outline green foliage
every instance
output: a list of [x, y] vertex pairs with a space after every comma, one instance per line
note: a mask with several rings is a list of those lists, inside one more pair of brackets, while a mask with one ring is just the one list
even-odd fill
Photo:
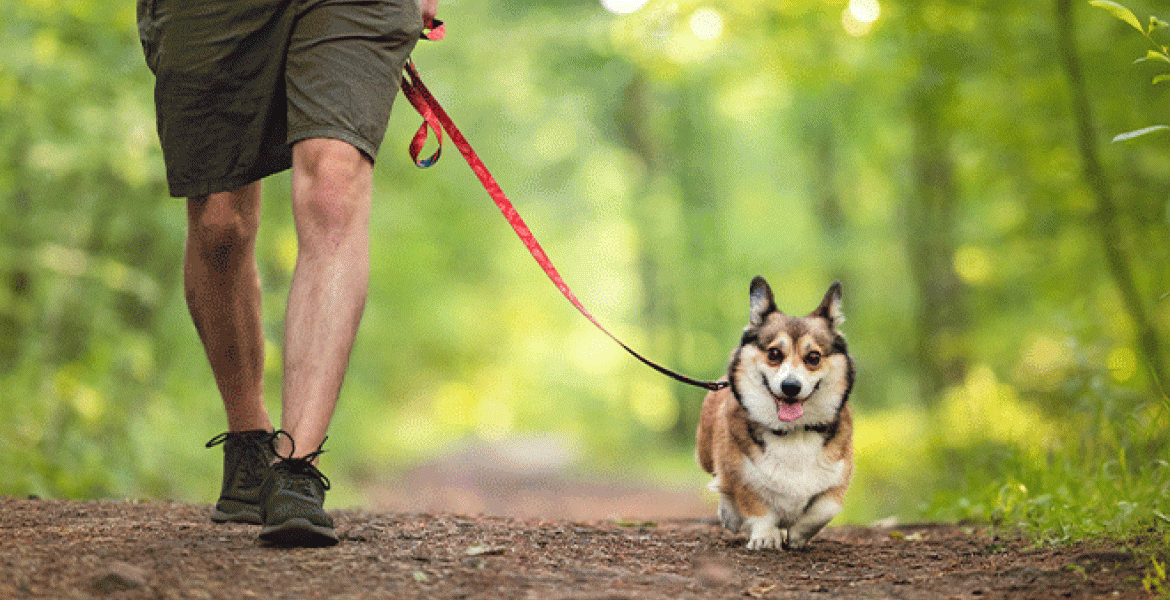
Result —
[[[1129, 24], [1144, 34], [1147, 34], [1140, 22], [1132, 12], [1127, 8], [1117, 3], [1107, 0], [1091, 0], [1090, 5], [1105, 9], [1119, 19]], [[1151, 30], [1155, 24], [1151, 21]]]
[[1124, 404], [1115, 401], [1123, 392], [1105, 383], [1101, 373], [1091, 376], [1095, 381], [1084, 389], [1072, 389], [1058, 418], [1033, 410], [1008, 386], [987, 372], [975, 375], [926, 415], [900, 412], [875, 415], [860, 423], [857, 434], [858, 472], [855, 488], [868, 498], [894, 498], [893, 503], [877, 502], [875, 507], [850, 506], [854, 519], [867, 520], [890, 514], [919, 514], [931, 519], [987, 521], [1052, 544], [1092, 537], [1146, 535], [1154, 530], [1170, 534], [1170, 464], [1163, 458], [1170, 453], [1166, 432], [1170, 424], [1170, 411], [1160, 402]]
[[[1149, 560], [1151, 564], [1142, 580], [1142, 586], [1148, 593], [1156, 595], [1162, 598], [1170, 597], [1170, 583], [1167, 582], [1166, 559], [1159, 560], [1157, 556], [1150, 556]], [[1164, 542], [1170, 544], [1170, 539], [1164, 540]]]
[[135, 415], [170, 401], [159, 388], [171, 357], [169, 341], [158, 335], [163, 311], [175, 294], [178, 242], [173, 236], [175, 220], [155, 210], [162, 190], [161, 163], [151, 120], [148, 73], [142, 73], [131, 13], [93, 2], [37, 3], [21, 1], [0, 6], [0, 220], [0, 384], [5, 400], [0, 436], [6, 449], [1, 465], [8, 476], [0, 487], [6, 492], [77, 496], [108, 495], [127, 488], [162, 491], [167, 488], [155, 474], [144, 472], [131, 451], [136, 447], [131, 424]]
[[[1153, 32], [1166, 28], [1169, 24], [1155, 16], [1150, 16], [1148, 26], [1144, 27], [1138, 19], [1128, 8], [1108, 0], [1091, 0], [1090, 5], [1106, 10], [1114, 16], [1138, 30], [1146, 39], [1152, 47], [1143, 57], [1137, 59], [1135, 63], [1151, 61], [1161, 63], [1160, 69], [1170, 69], [1170, 51], [1170, 47], [1154, 39]], [[1113, 138], [1113, 142], [1125, 141], [1152, 133], [1170, 129], [1168, 125], [1156, 125], [1117, 135]], [[1152, 84], [1157, 84], [1170, 80], [1170, 70], [1166, 70], [1152, 76]]]

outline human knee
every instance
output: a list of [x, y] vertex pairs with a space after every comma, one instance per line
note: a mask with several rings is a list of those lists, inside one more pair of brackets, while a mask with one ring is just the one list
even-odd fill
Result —
[[302, 243], [328, 242], [343, 238], [365, 226], [369, 209], [371, 166], [367, 158], [349, 143], [328, 139], [311, 139], [298, 143], [295, 151], [298, 183], [294, 199], [295, 214]]
[[189, 239], [194, 251], [207, 258], [223, 259], [237, 254], [251, 247], [254, 242], [259, 224], [257, 198], [253, 198], [253, 191], [246, 189], [216, 193], [188, 199], [188, 221]]

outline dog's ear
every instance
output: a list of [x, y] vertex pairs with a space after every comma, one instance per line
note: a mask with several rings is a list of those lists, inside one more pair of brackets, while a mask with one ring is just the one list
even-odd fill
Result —
[[775, 304], [773, 294], [770, 287], [763, 277], [757, 276], [752, 280], [750, 287], [750, 317], [749, 321], [751, 326], [761, 326], [769, 314], [778, 310]]
[[845, 320], [841, 306], [842, 287], [840, 281], [836, 281], [829, 288], [820, 304], [809, 316], [828, 320], [832, 329], [836, 331]]

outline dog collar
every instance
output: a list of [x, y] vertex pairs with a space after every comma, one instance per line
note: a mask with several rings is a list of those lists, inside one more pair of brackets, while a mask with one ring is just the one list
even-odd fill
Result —
[[791, 429], [775, 429], [767, 428], [757, 423], [751, 423], [749, 429], [749, 434], [755, 444], [764, 449], [765, 443], [760, 430], [765, 430], [779, 437], [783, 437], [801, 431], [817, 433], [825, 436], [825, 444], [835, 436], [839, 425], [839, 419], [829, 423], [813, 424], [807, 424], [797, 428]]
[[802, 431], [824, 434], [829, 434], [835, 432], [837, 425], [836, 421], [831, 423], [813, 424], [807, 424], [799, 428], [793, 429], [769, 429], [769, 431], [778, 436], [782, 436], [789, 435], [798, 431]]

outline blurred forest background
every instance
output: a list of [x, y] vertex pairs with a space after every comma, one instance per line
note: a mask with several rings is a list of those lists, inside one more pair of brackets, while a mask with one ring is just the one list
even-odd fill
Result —
[[[447, 40], [421, 43], [414, 56], [425, 79], [495, 174], [583, 302], [620, 337], [649, 356], [697, 377], [718, 378], [746, 320], [750, 277], [765, 275], [788, 313], [811, 311], [834, 278], [844, 282], [845, 329], [860, 370], [856, 389], [858, 469], [843, 519], [1006, 518], [1030, 523], [1051, 538], [1170, 524], [1169, 405], [1170, 273], [1170, 134], [1109, 143], [1116, 134], [1170, 121], [1170, 84], [1152, 82], [1170, 63], [1142, 58], [1153, 45], [1133, 28], [1085, 1], [928, 0], [442, 0]], [[202, 444], [225, 427], [221, 405], [184, 304], [181, 282], [185, 205], [168, 197], [153, 119], [152, 78], [142, 58], [130, 0], [12, 0], [0, 8], [0, 493], [75, 498], [118, 496], [212, 501], [218, 491], [221, 453]], [[690, 489], [706, 482], [691, 456], [701, 392], [669, 381], [635, 362], [572, 310], [532, 261], [453, 148], [435, 168], [418, 170], [404, 149], [420, 119], [400, 97], [376, 170], [371, 297], [325, 457], [334, 507], [364, 503], [363, 490], [463, 440], [553, 439], [570, 450], [580, 476], [611, 471]], [[264, 279], [269, 403], [277, 415], [283, 309], [296, 249], [285, 174], [267, 180], [260, 252]], [[1127, 3], [1144, 23], [1152, 13], [1170, 19], [1167, 7], [1136, 0]]]

